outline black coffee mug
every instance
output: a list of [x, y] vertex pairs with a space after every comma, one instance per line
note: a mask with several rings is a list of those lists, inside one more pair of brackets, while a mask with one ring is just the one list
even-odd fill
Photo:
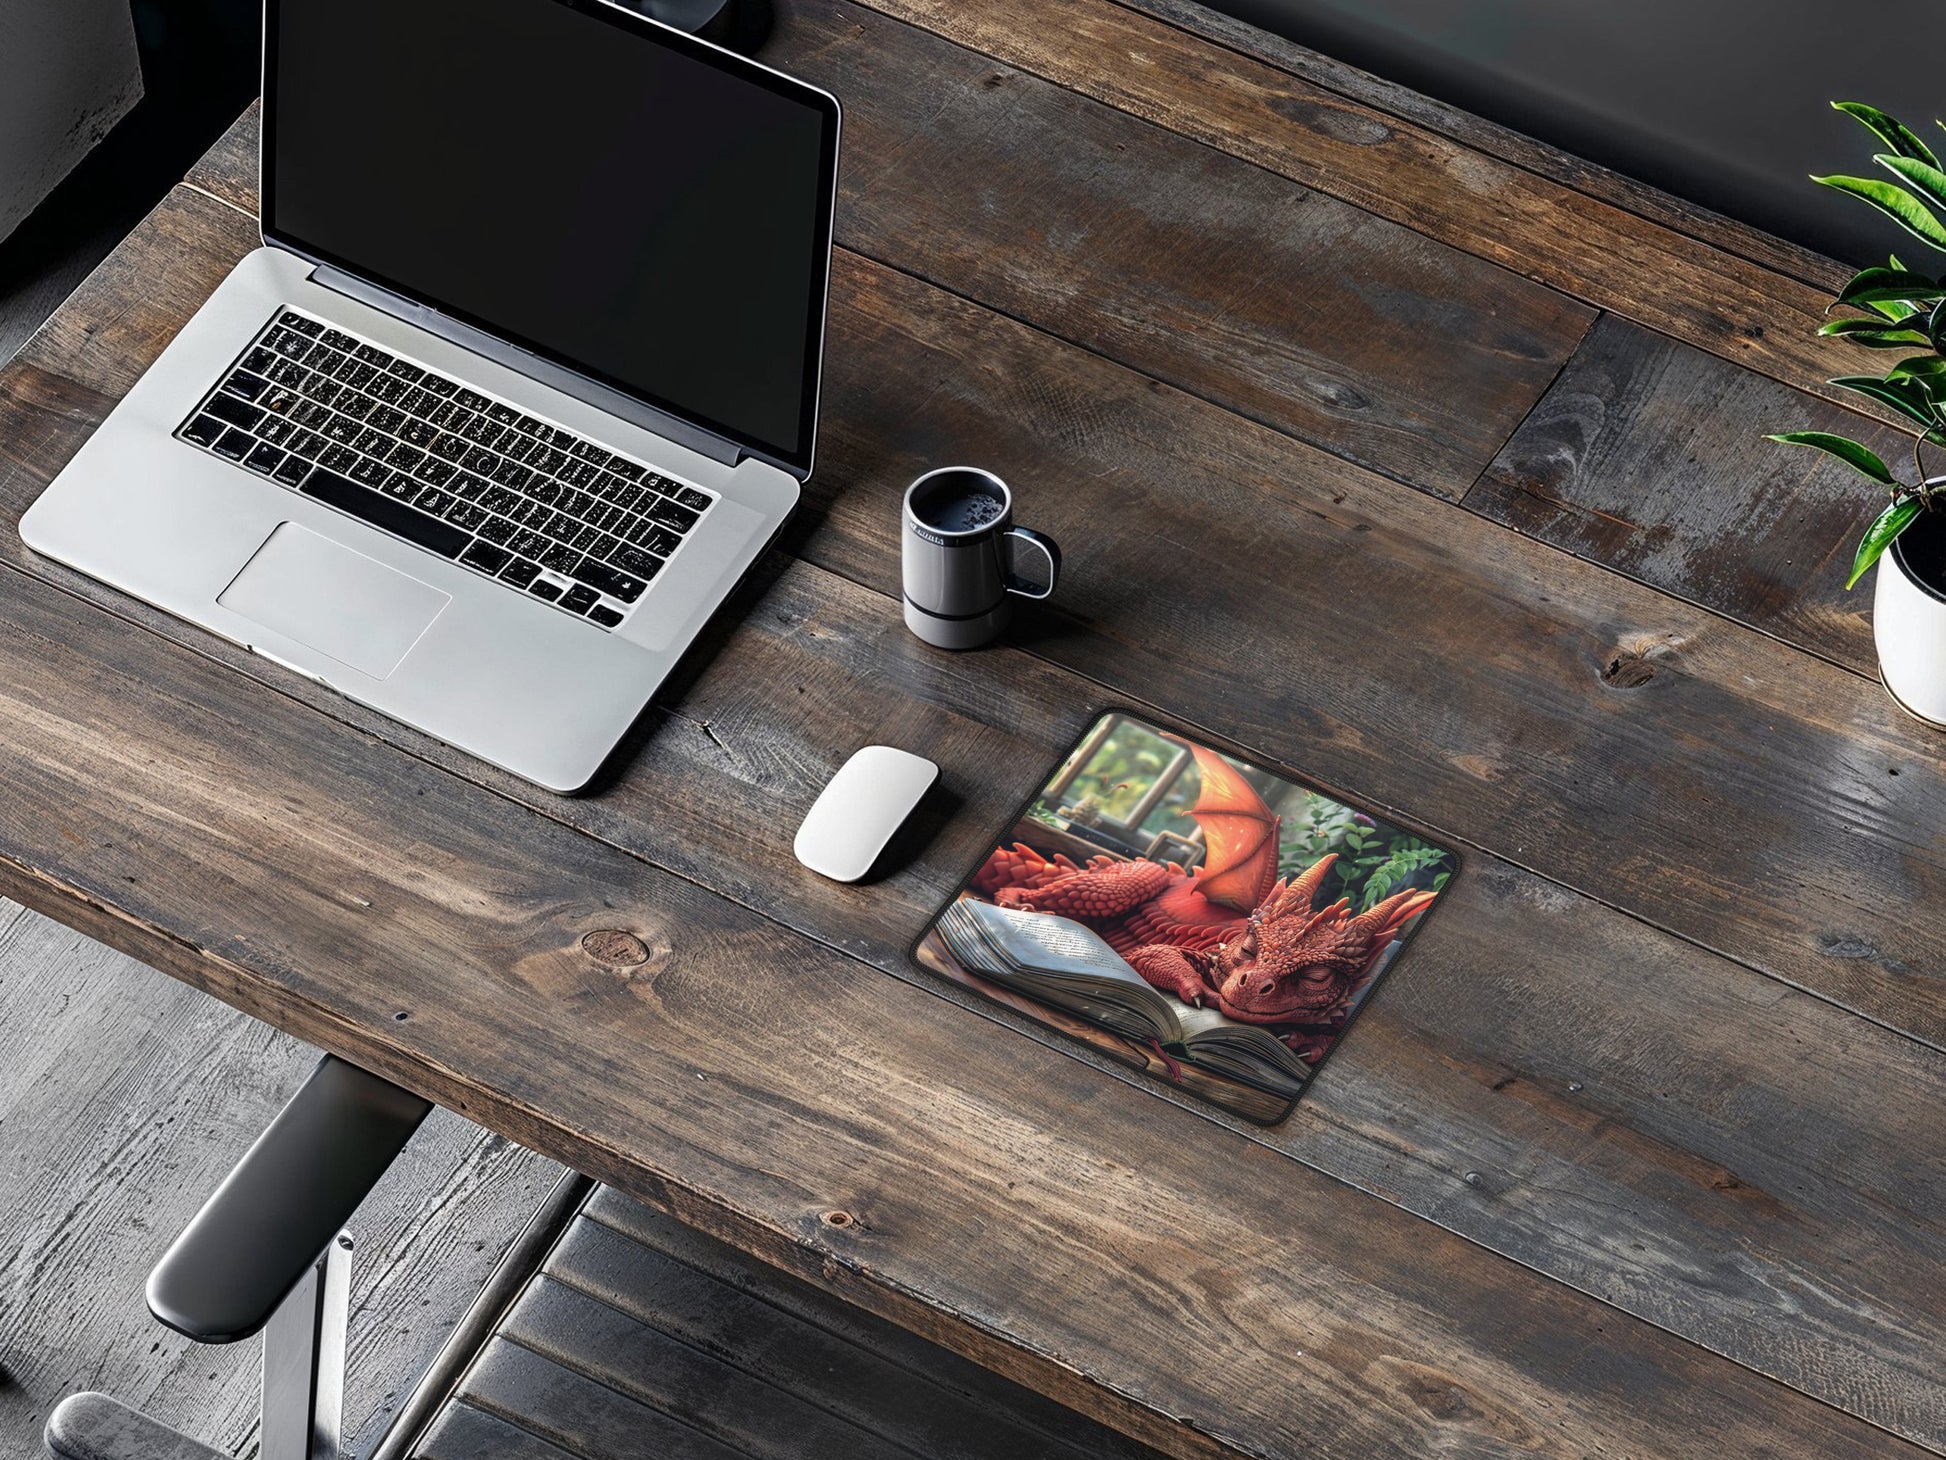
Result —
[[912, 632], [929, 644], [946, 649], [969, 649], [992, 642], [1008, 627], [1014, 598], [1045, 599], [1053, 593], [1062, 562], [1058, 546], [1044, 535], [1011, 524], [1011, 492], [998, 475], [973, 467], [944, 467], [916, 478], [905, 494], [902, 521], [902, 560], [905, 622]]

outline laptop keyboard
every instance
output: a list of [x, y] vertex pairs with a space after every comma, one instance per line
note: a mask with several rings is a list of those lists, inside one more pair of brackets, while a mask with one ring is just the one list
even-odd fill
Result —
[[274, 318], [177, 432], [177, 436], [262, 476], [609, 630], [617, 627], [714, 502], [715, 497], [306, 315], [286, 310]]

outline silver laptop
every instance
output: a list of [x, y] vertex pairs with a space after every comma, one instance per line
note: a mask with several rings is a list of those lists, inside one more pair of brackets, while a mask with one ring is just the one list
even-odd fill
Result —
[[829, 94], [601, 0], [268, 0], [264, 75], [262, 237], [21, 521], [27, 545], [551, 790], [571, 792], [588, 784], [692, 640], [783, 525], [812, 469], [837, 167], [839, 105]]

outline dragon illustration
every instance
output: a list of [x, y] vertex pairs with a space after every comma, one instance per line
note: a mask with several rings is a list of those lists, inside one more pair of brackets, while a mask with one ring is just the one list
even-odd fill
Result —
[[[1022, 842], [996, 850], [974, 879], [971, 889], [1003, 906], [1060, 914], [1095, 929], [1147, 982], [1199, 1007], [1207, 1004], [1240, 1021], [1270, 1025], [1327, 1026], [1342, 1017], [1352, 994], [1400, 928], [1435, 899], [1431, 891], [1411, 889], [1392, 895], [1362, 914], [1352, 915], [1348, 898], [1319, 909], [1312, 906], [1337, 857], [1329, 853], [1295, 879], [1278, 880], [1279, 820], [1241, 773], [1212, 751], [1177, 740], [1192, 752], [1201, 773], [1201, 792], [1190, 813], [1205, 834], [1204, 865], [1190, 872], [1177, 864], [1099, 856], [1080, 866], [1064, 855], [1047, 858]], [[1302, 1053], [1316, 1044], [1293, 1033], [1288, 1041]]]

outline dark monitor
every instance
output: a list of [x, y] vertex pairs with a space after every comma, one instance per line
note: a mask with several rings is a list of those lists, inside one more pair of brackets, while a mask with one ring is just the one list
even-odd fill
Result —
[[805, 475], [812, 462], [840, 116], [828, 94], [599, 0], [268, 0], [265, 78], [263, 236], [575, 370]]

